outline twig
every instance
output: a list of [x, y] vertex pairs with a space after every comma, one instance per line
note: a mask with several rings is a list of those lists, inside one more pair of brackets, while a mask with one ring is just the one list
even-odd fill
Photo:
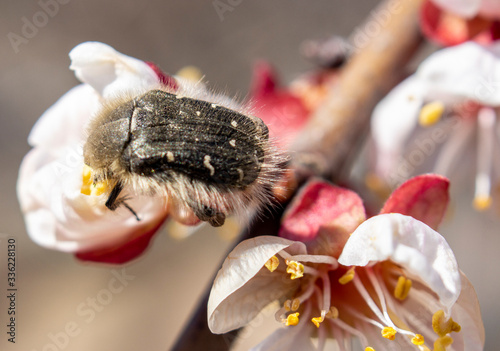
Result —
[[[407, 61], [411, 57], [421, 40], [417, 20], [421, 0], [392, 0], [383, 2], [374, 13], [389, 13], [386, 23], [381, 24], [380, 33], [372, 38], [366, 46], [360, 47], [342, 71], [339, 84], [331, 91], [324, 105], [319, 108], [297, 142], [298, 157], [294, 160], [294, 165], [303, 177], [311, 175], [331, 175], [345, 162], [348, 152], [362, 133], [368, 123], [370, 112], [378, 101], [387, 93], [394, 83], [395, 77], [399, 77]], [[193, 316], [176, 343], [172, 350], [179, 351], [213, 350], [215, 351], [228, 350], [236, 337], [237, 331], [223, 335], [214, 335], [209, 331], [207, 323], [207, 303], [210, 290], [208, 289]], [[238, 243], [246, 239], [260, 235], [277, 235], [281, 213], [277, 213], [263, 221], [256, 221], [240, 236]], [[360, 29], [375, 20], [370, 18]]]
[[[184, 330], [173, 347], [171, 351], [195, 351], [199, 350], [210, 351], [218, 351], [229, 350], [239, 331], [237, 330], [222, 335], [212, 334], [208, 328], [207, 315], [207, 305], [211, 287], [211, 284], [206, 290], [189, 323], [185, 326]], [[247, 239], [260, 235], [276, 235], [279, 228], [279, 220], [284, 209], [276, 207], [267, 214], [265, 220], [255, 220], [250, 227], [242, 232], [234, 246]]]
[[[422, 0], [390, 0], [384, 2], [372, 12], [372, 16], [355, 31], [351, 39], [368, 38], [378, 24], [381, 31], [362, 47], [356, 47], [356, 41], [353, 41], [355, 52], [341, 72], [338, 82], [330, 92], [324, 104], [317, 109], [309, 122], [297, 139], [294, 148], [299, 156], [294, 159], [294, 165], [303, 179], [311, 174], [331, 177], [342, 168], [351, 149], [367, 129], [371, 112], [377, 103], [393, 86], [402, 75], [406, 63], [412, 57], [422, 40], [418, 24], [418, 14]], [[385, 18], [385, 22], [380, 21]]]

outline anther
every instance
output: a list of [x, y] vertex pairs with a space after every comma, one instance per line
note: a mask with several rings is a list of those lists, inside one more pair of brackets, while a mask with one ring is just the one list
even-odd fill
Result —
[[278, 268], [279, 264], [279, 260], [276, 256], [272, 256], [265, 264], [265, 267], [271, 272], [275, 271]]
[[375, 351], [375, 349], [371, 347], [367, 347], [366, 346], [365, 351]]
[[397, 331], [394, 328], [390, 327], [384, 327], [381, 331], [382, 337], [383, 337], [390, 340], [394, 340], [396, 336]]
[[460, 332], [461, 326], [452, 319], [451, 317], [446, 321], [444, 313], [441, 309], [433, 315], [432, 320], [432, 326], [435, 333], [442, 337], [443, 337], [452, 332]]
[[287, 310], [287, 312], [291, 311], [291, 299], [290, 301], [289, 299], [285, 301], [283, 306], [286, 312]]
[[394, 297], [400, 300], [404, 300], [406, 299], [408, 295], [412, 285], [412, 281], [411, 280], [404, 277], [405, 276], [399, 276], [398, 281], [394, 291]]
[[290, 274], [291, 274], [290, 279], [294, 280], [295, 279], [303, 277], [304, 273], [304, 265], [296, 261], [287, 261], [287, 268], [286, 272]]
[[319, 328], [321, 322], [322, 323], [324, 320], [324, 318], [320, 316], [321, 317], [315, 317], [311, 319], [311, 320], [316, 327]]
[[354, 267], [352, 267], [341, 277], [338, 280], [340, 284], [344, 285], [348, 283], [354, 279], [355, 273]]
[[473, 207], [478, 211], [482, 211], [486, 210], [491, 207], [492, 201], [492, 197], [487, 195], [482, 195], [484, 196], [476, 196], [473, 201]]
[[444, 337], [439, 337], [434, 343], [434, 351], [446, 351], [446, 348], [452, 344], [453, 343], [453, 339], [449, 336], [442, 336]]
[[109, 187], [109, 182], [105, 180], [101, 182], [92, 183], [92, 168], [86, 165], [84, 165], [82, 173], [82, 184], [80, 192], [85, 195], [94, 196], [99, 196], [108, 191]]
[[419, 346], [424, 344], [425, 342], [424, 337], [420, 334], [415, 334], [415, 335], [411, 340], [411, 342], [415, 345]]
[[299, 313], [297, 312], [298, 313], [294, 313], [287, 316], [286, 320], [284, 320], [285, 326], [296, 326], [299, 322]]
[[339, 312], [337, 308], [333, 306], [332, 305], [326, 315], [327, 318], [330, 318], [335, 319], [339, 317]]
[[439, 101], [434, 101], [423, 106], [420, 112], [419, 119], [419, 124], [424, 127], [430, 126], [438, 122], [441, 118], [444, 112], [445, 108], [444, 104]]

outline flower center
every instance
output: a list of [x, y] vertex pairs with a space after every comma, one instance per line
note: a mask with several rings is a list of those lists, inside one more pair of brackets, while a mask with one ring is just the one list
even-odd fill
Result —
[[[360, 322], [374, 326], [380, 330], [380, 336], [388, 340], [395, 340], [398, 334], [406, 336], [407, 342], [420, 350], [430, 350], [425, 344], [424, 336], [415, 332], [401, 319], [393, 312], [400, 308], [399, 301], [407, 300], [412, 288], [412, 281], [403, 275], [399, 276], [392, 292], [382, 278], [379, 270], [402, 271], [399, 267], [392, 265], [383, 265], [372, 267], [340, 267], [336, 259], [330, 256], [316, 255], [291, 255], [286, 252], [282, 251], [268, 261], [265, 266], [272, 272], [276, 270], [281, 261], [287, 265], [286, 272], [289, 279], [301, 279], [302, 284], [293, 298], [285, 301], [282, 307], [275, 313], [276, 320], [288, 326], [295, 326], [299, 324], [299, 314], [302, 318], [309, 319], [318, 328], [324, 326], [341, 344], [346, 337], [357, 336], [365, 346], [365, 350], [372, 350], [366, 337], [359, 328]], [[460, 331], [460, 326], [450, 318], [446, 319], [443, 311], [437, 311], [432, 320], [432, 326], [438, 337], [434, 345], [435, 350], [444, 350], [453, 341], [448, 334]], [[322, 332], [318, 334], [320, 344], [323, 345], [326, 333]], [[311, 311], [317, 311], [318, 315], [311, 315]]]
[[106, 180], [99, 182], [94, 183], [92, 177], [92, 168], [86, 165], [84, 165], [82, 173], [82, 179], [81, 194], [92, 196], [98, 196], [103, 194], [109, 191], [110, 187], [110, 183]]

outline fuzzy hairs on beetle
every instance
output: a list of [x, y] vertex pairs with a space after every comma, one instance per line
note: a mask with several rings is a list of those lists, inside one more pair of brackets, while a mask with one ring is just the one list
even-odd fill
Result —
[[101, 109], [89, 124], [88, 137], [84, 146], [84, 163], [91, 168], [93, 183], [107, 181], [112, 187], [105, 205], [112, 211], [122, 205], [129, 209], [139, 221], [140, 217], [126, 202], [127, 198], [120, 195], [125, 188], [132, 193], [166, 197], [173, 210], [191, 215], [214, 226], [221, 226], [229, 214], [245, 214], [272, 201], [272, 194], [288, 159], [276, 149], [269, 137], [268, 127], [259, 118], [252, 115], [252, 111], [242, 108], [238, 103], [224, 95], [210, 92], [201, 84], [189, 83], [182, 81], [177, 89], [161, 85], [139, 92], [121, 94], [104, 102]]

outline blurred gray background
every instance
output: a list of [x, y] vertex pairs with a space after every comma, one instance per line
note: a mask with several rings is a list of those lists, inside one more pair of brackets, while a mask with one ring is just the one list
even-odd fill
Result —
[[[137, 350], [163, 351], [169, 349], [191, 312], [229, 245], [213, 229], [178, 242], [162, 230], [144, 256], [125, 267], [127, 274], [134, 277], [120, 293], [114, 294], [108, 304], [99, 308], [91, 318], [77, 313], [78, 308], [88, 309], [87, 303], [105, 289], [113, 276], [113, 267], [81, 264], [71, 255], [47, 250], [37, 246], [27, 238], [15, 191], [18, 168], [23, 156], [29, 149], [26, 139], [31, 127], [40, 115], [64, 93], [78, 83], [69, 69], [68, 52], [80, 42], [91, 40], [102, 41], [128, 55], [155, 62], [167, 72], [174, 73], [186, 65], [194, 65], [201, 69], [210, 85], [244, 97], [248, 91], [252, 64], [258, 59], [270, 60], [278, 69], [285, 83], [311, 67], [299, 54], [299, 45], [303, 40], [337, 34], [347, 36], [369, 13], [378, 2], [374, 0], [317, 0], [313, 1], [259, 0], [220, 0], [232, 8], [219, 17], [212, 1], [190, 0], [121, 1], [66, 0], [27, 43], [20, 44], [16, 53], [7, 36], [11, 32], [21, 35], [24, 17], [30, 21], [42, 8], [38, 1], [16, 0], [1, 0], [0, 5], [0, 161], [0, 232], [17, 238], [18, 295], [17, 344], [6, 343], [5, 327], [0, 328], [0, 350], [52, 351], [53, 339], [69, 328], [77, 328], [79, 333], [57, 348], [71, 351], [106, 350], [132, 351]], [[500, 306], [498, 302], [500, 280], [498, 272], [500, 239], [498, 214], [479, 214], [472, 212], [469, 200], [455, 203], [449, 219], [442, 230], [456, 253], [460, 265], [478, 290], [488, 336], [499, 332]], [[0, 243], [0, 296], [6, 292], [6, 244], [3, 239]], [[6, 299], [0, 299], [0, 326], [7, 324]], [[488, 350], [497, 350], [495, 340], [489, 344]]]

